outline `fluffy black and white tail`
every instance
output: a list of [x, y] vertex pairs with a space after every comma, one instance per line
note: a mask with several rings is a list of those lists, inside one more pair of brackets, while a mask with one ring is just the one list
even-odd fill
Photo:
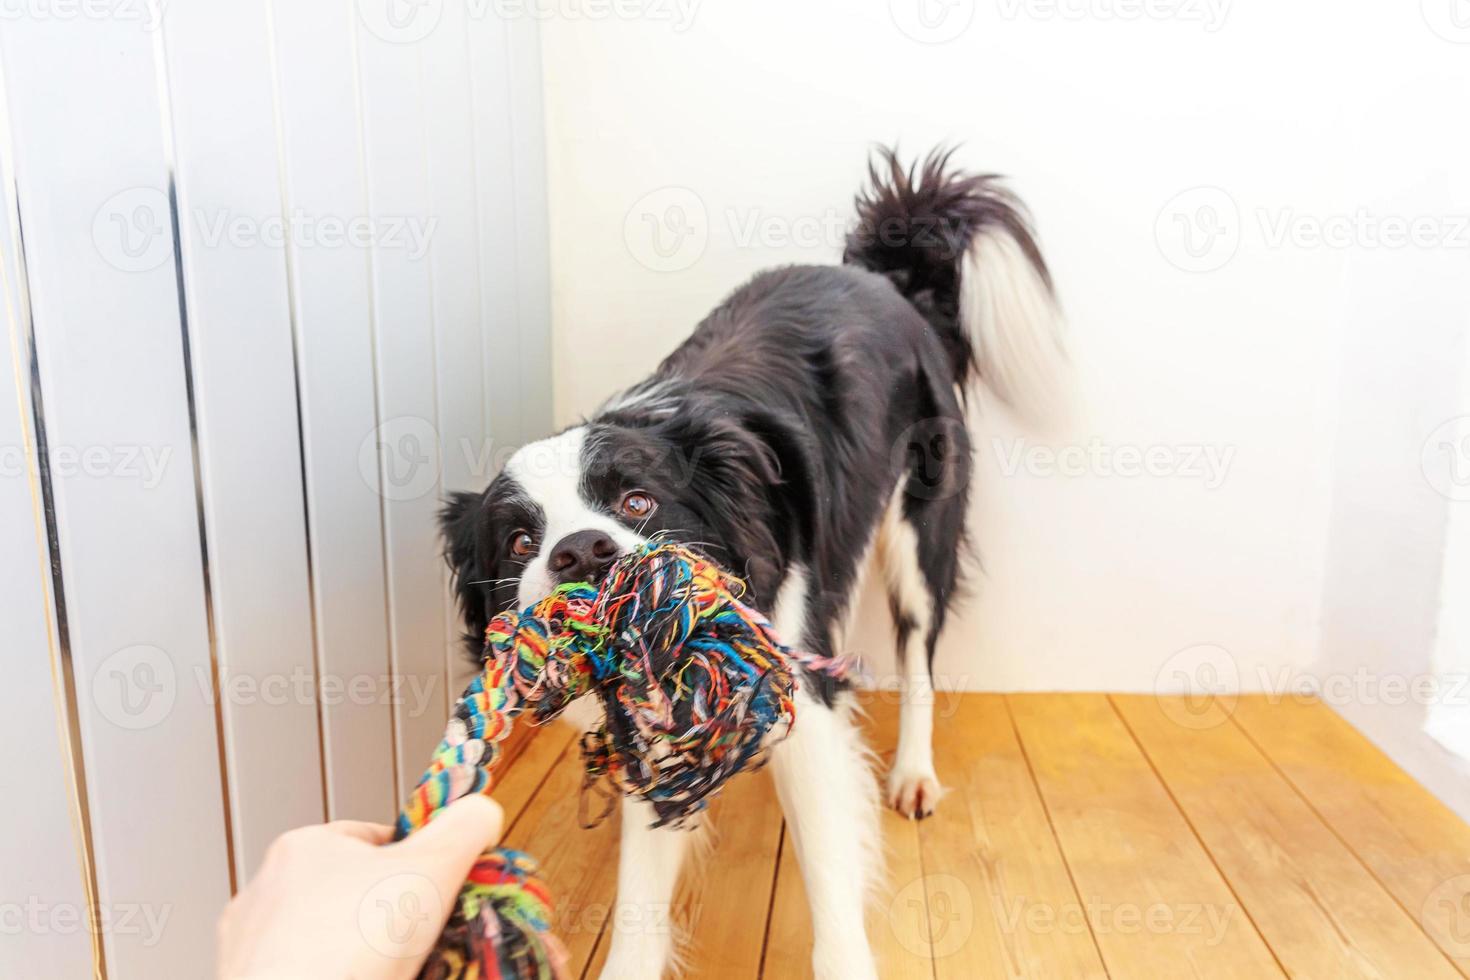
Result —
[[870, 184], [855, 198], [859, 224], [847, 238], [843, 261], [885, 275], [933, 326], [953, 358], [956, 384], [962, 387], [976, 377], [1019, 414], [1034, 419], [1049, 418], [1065, 399], [1067, 357], [1063, 341], [1062, 322], [1050, 275], [1022, 203], [992, 175], [972, 175], [950, 168], [952, 150], [936, 149], [915, 165], [904, 167], [893, 150], [881, 149], [869, 166]]

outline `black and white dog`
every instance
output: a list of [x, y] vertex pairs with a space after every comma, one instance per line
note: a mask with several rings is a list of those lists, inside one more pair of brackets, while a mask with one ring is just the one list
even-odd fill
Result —
[[[647, 380], [612, 398], [591, 419], [518, 451], [484, 492], [455, 494], [443, 513], [443, 529], [469, 636], [477, 651], [489, 616], [508, 607], [525, 607], [567, 581], [596, 580], [613, 559], [657, 534], [694, 544], [746, 579], [754, 605], [767, 611], [786, 644], [826, 654], [838, 649], [863, 571], [871, 563], [881, 574], [893, 612], [903, 687], [899, 743], [887, 783], [888, 803], [911, 817], [929, 815], [942, 792], [933, 766], [931, 662], [960, 574], [972, 456], [964, 409], [967, 389], [976, 379], [1014, 407], [1046, 397], [1065, 359], [1050, 278], [1020, 204], [991, 177], [955, 173], [948, 153], [933, 153], [912, 169], [884, 151], [857, 203], [857, 221], [840, 266], [797, 266], [760, 273], [716, 308]], [[773, 750], [771, 767], [800, 862], [814, 923], [814, 975], [849, 980], [877, 976], [863, 923], [866, 897], [880, 874], [878, 794], [847, 691], [828, 697], [801, 691], [793, 734]], [[651, 810], [624, 803], [618, 907], [668, 909], [690, 836], [684, 832], [650, 829]], [[657, 978], [670, 966], [675, 944], [667, 931], [639, 927], [640, 916], [613, 916], [633, 923], [614, 932], [605, 978]]]

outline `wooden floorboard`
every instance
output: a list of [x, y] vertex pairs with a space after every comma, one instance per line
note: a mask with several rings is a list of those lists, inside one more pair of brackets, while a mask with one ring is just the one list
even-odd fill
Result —
[[[1006, 697], [1081, 900], [1086, 923], [1091, 926], [1107, 970], [1115, 976], [1267, 977], [1282, 972], [1247, 914], [1172, 801], [1105, 695], [1023, 695]], [[1053, 911], [1062, 927], [1077, 916], [1075, 910], [1063, 908]]]
[[[619, 815], [616, 809], [593, 829], [583, 829], [581, 789], [584, 778], [579, 744], [573, 739], [565, 743], [559, 758], [548, 762], [549, 772], [503, 840], [504, 845], [534, 855], [552, 895], [555, 930], [567, 950], [572, 976], [578, 976], [590, 960], [612, 907], [615, 888]], [[530, 755], [544, 739], [536, 737], [509, 775], [524, 769], [529, 774]], [[567, 726], [557, 725], [543, 735], [566, 731], [569, 740], [572, 734]]]
[[918, 825], [929, 886], [935, 975], [939, 978], [1010, 977], [1092, 978], [1105, 976], [1094, 938], [1080, 913], [1068, 923], [1055, 916], [1057, 910], [1081, 911], [1081, 905], [1016, 735], [1003, 695], [973, 695], [952, 701], [948, 717], [937, 720], [944, 737], [936, 740], [936, 769], [947, 790], [935, 814]]
[[683, 954], [689, 966], [686, 976], [709, 980], [742, 980], [759, 974], [765, 942], [765, 923], [775, 878], [783, 824], [771, 774], [764, 770], [731, 782], [712, 805], [707, 840], [677, 893], [675, 918], [688, 938]]
[[1240, 699], [1232, 719], [1271, 760], [1411, 917], [1415, 918], [1464, 975], [1470, 976], [1470, 828], [1325, 704], [1293, 698], [1274, 700], [1258, 695]]
[[513, 752], [504, 754], [493, 789], [493, 796], [505, 811], [506, 833], [510, 832], [550, 772], [552, 766], [565, 752], [575, 733], [568, 726], [556, 726], [542, 731], [531, 729], [538, 737], [521, 737]]
[[1457, 977], [1457, 971], [1414, 922], [1217, 705], [1208, 705], [1185, 726], [1178, 725], [1177, 700], [1137, 696], [1112, 698], [1119, 711], [1281, 963], [1295, 977]]
[[[941, 700], [936, 719], [936, 766], [948, 790], [933, 818], [915, 823], [885, 811], [883, 822], [887, 877], [869, 920], [869, 934], [883, 980], [957, 980], [974, 977], [1360, 976], [1434, 978], [1470, 973], [1470, 829], [1332, 711], [1319, 703], [1240, 698], [1230, 715], [1215, 705], [1110, 695], [958, 695]], [[793, 843], [784, 830], [770, 773], [738, 777], [711, 807], [704, 857], [694, 859], [667, 917], [685, 934], [687, 978], [809, 978], [812, 927]], [[579, 827], [581, 760], [570, 728], [555, 724], [509, 743], [495, 795], [507, 812], [506, 844], [537, 855], [553, 895], [559, 933], [571, 955], [572, 976], [598, 977], [609, 947], [606, 923], [615, 910], [617, 814], [590, 831]], [[896, 743], [898, 709], [891, 696], [867, 695], [866, 733], [885, 770]]]
[[496, 768], [503, 773], [508, 772], [516, 761], [531, 742], [546, 727], [527, 724], [516, 724], [499, 746], [500, 758]]

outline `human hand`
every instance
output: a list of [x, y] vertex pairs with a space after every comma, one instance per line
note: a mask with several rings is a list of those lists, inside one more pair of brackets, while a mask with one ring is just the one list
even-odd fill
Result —
[[454, 802], [426, 826], [402, 842], [391, 843], [392, 827], [348, 820], [290, 830], [272, 844], [258, 873], [226, 908], [218, 924], [218, 976], [224, 980], [271, 978], [394, 980], [414, 977], [443, 929], [467, 872], [480, 853], [498, 840], [503, 828], [503, 810], [487, 796], [473, 795]]

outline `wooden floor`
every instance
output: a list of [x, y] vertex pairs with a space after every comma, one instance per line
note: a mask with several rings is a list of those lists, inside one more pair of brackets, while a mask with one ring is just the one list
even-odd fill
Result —
[[[885, 978], [1281, 976], [1422, 978], [1470, 976], [1470, 829], [1324, 705], [1241, 697], [1231, 711], [1178, 699], [1098, 695], [954, 695], [936, 710], [937, 771], [949, 790], [932, 819], [916, 822], [885, 815], [888, 884], [870, 918], [869, 932]], [[671, 915], [689, 938], [689, 976], [724, 978], [809, 976], [810, 926], [799, 872], [767, 772], [734, 779], [713, 807], [712, 848], [701, 869], [686, 875]], [[615, 909], [617, 816], [588, 831], [578, 825], [580, 770], [570, 728], [554, 725], [516, 743], [497, 795], [511, 819], [505, 842], [539, 857], [556, 901], [557, 929], [582, 975], [596, 977], [607, 951], [610, 914], [646, 916], [660, 928], [669, 912]], [[893, 751], [895, 706], [870, 698], [870, 741], [886, 761]]]

